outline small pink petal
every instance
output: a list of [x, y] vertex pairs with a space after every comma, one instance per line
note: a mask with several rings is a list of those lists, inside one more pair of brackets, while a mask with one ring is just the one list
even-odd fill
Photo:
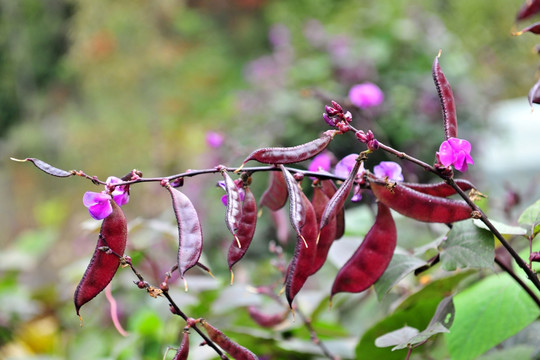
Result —
[[387, 177], [391, 180], [398, 181], [403, 181], [402, 169], [400, 165], [394, 162], [390, 161], [383, 161], [378, 165], [374, 167], [374, 174], [378, 177], [383, 178]]
[[334, 173], [337, 176], [346, 178], [349, 174], [354, 166], [358, 155], [359, 154], [352, 154], [348, 155], [342, 159], [337, 163], [335, 168]]
[[454, 163], [455, 157], [454, 150], [448, 141], [443, 141], [440, 146], [439, 150], [438, 155], [440, 161], [443, 166], [448, 167]]

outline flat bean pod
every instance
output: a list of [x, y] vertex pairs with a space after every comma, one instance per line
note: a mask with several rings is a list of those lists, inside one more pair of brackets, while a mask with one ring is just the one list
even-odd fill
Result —
[[303, 203], [306, 210], [306, 220], [301, 233], [297, 240], [294, 254], [288, 267], [285, 282], [285, 292], [288, 302], [291, 307], [294, 298], [303, 286], [311, 273], [312, 266], [317, 252], [317, 244], [316, 244], [318, 232], [317, 225], [317, 221], [314, 209], [311, 203], [303, 193], [301, 193]]
[[240, 220], [242, 215], [242, 205], [240, 195], [238, 188], [236, 184], [229, 175], [226, 171], [221, 171], [225, 181], [225, 188], [227, 196], [227, 201], [225, 221], [228, 229], [235, 238], [238, 246], [242, 246], [241, 245], [236, 234], [238, 229]]
[[189, 198], [177, 189], [170, 186], [165, 186], [171, 195], [173, 207], [178, 225], [179, 238], [178, 259], [178, 269], [183, 280], [185, 272], [197, 264], [201, 255], [203, 243], [202, 231], [197, 212]]
[[394, 221], [388, 207], [379, 201], [377, 217], [374, 224], [360, 245], [352, 256], [340, 270], [337, 275], [332, 287], [331, 298], [337, 293], [344, 292], [357, 293], [365, 290], [375, 283], [385, 271], [393, 255], [397, 239], [397, 233]]
[[[104, 219], [102, 224], [98, 241], [94, 253], [88, 266], [81, 280], [76, 289], [74, 296], [74, 302], [77, 315], [79, 315], [80, 308], [103, 290], [110, 282], [114, 276], [120, 264], [119, 256], [123, 256], [125, 250], [127, 238], [127, 224], [126, 219], [121, 209], [112, 199], [110, 202], [113, 210], [111, 214]], [[108, 247], [113, 253], [109, 253], [99, 249], [103, 247]]]
[[254, 151], [243, 161], [242, 166], [250, 160], [255, 160], [267, 164], [289, 164], [303, 161], [311, 158], [323, 151], [328, 145], [337, 132], [334, 130], [328, 130], [321, 137], [310, 142], [300, 145], [292, 147], [278, 147], [262, 148]]
[[472, 210], [466, 202], [461, 200], [455, 200], [428, 195], [414, 190], [398, 183], [390, 185], [372, 175], [368, 177], [370, 184], [370, 188], [378, 200], [394, 210], [408, 217], [424, 222], [447, 223], [451, 223], [471, 218]]
[[[400, 184], [416, 191], [429, 195], [440, 197], [448, 197], [456, 194], [456, 190], [451, 186], [444, 182], [437, 183], [433, 184], [409, 183], [404, 183], [404, 182]], [[464, 191], [467, 191], [474, 188], [473, 184], [466, 180], [458, 179], [453, 180], [459, 188]]]
[[435, 58], [433, 63], [432, 70], [433, 79], [436, 86], [440, 101], [442, 110], [446, 140], [452, 137], [457, 138], [457, 116], [453, 92], [440, 66], [439, 62], [440, 52]]
[[[337, 211], [336, 216], [336, 229], [335, 240], [340, 239], [344, 235], [345, 227], [345, 210], [343, 206], [341, 209]], [[332, 198], [336, 192], [337, 188], [333, 181], [329, 179], [320, 181], [322, 189], [328, 197], [328, 198]]]
[[289, 314], [289, 311], [284, 312], [275, 314], [267, 314], [260, 311], [257, 307], [253, 306], [249, 306], [248, 311], [251, 318], [259, 325], [266, 328], [271, 328], [281, 323], [286, 320]]
[[343, 182], [339, 188], [332, 197], [326, 207], [321, 219], [319, 227], [320, 230], [327, 225], [331, 218], [335, 216], [339, 211], [343, 209], [346, 200], [351, 190], [362, 161], [357, 159], [347, 179]]
[[540, 12], [540, 0], [526, 0], [518, 12], [516, 18], [517, 21], [523, 20], [532, 16]]
[[13, 158], [11, 158], [11, 160], [19, 162], [25, 162], [29, 161], [33, 163], [37, 168], [50, 175], [58, 177], [68, 177], [74, 175], [75, 173], [71, 171], [68, 171], [56, 168], [49, 164], [43, 161], [36, 158], [26, 158], [22, 160]]
[[271, 211], [277, 211], [285, 205], [288, 196], [288, 192], [283, 173], [278, 171], [270, 171], [270, 183], [268, 187], [262, 195], [259, 203], [261, 207], [264, 206], [268, 207]]
[[286, 182], [289, 196], [289, 217], [293, 228], [296, 232], [298, 236], [302, 238], [302, 234], [301, 230], [306, 220], [306, 211], [304, 202], [302, 198], [303, 193], [299, 185], [292, 175], [284, 166], [280, 164], [279, 166], [284, 176], [285, 182]]
[[[318, 240], [315, 258], [309, 275], [316, 273], [323, 265], [326, 260], [330, 247], [335, 239], [337, 227], [337, 218], [333, 216], [328, 223], [321, 231]], [[313, 189], [313, 194], [312, 203], [315, 213], [317, 221], [319, 225], [325, 208], [329, 201], [329, 198], [321, 187], [315, 186]]]
[[186, 360], [188, 359], [189, 351], [189, 328], [184, 328], [182, 341], [181, 342], [180, 346], [175, 354], [173, 358], [173, 360]]
[[238, 243], [235, 241], [231, 243], [228, 253], [228, 264], [231, 271], [234, 264], [240, 260], [244, 256], [252, 241], [256, 226], [257, 218], [257, 209], [256, 200], [253, 194], [247, 186], [243, 189], [245, 193], [242, 205], [242, 215], [239, 222], [239, 226], [235, 236], [238, 240]]
[[234, 342], [218, 329], [209, 324], [204, 318], [199, 321], [206, 331], [210, 339], [235, 359], [238, 360], [256, 360], [259, 358], [249, 350]]

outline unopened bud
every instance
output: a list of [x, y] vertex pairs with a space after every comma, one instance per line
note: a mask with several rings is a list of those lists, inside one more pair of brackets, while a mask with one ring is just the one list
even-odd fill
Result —
[[327, 105], [325, 105], [325, 111], [328, 115], [333, 116], [337, 115], [340, 112], [334, 108]]
[[364, 131], [360, 130], [358, 130], [355, 134], [356, 138], [363, 143], [367, 143], [368, 139], [368, 138]]
[[343, 115], [343, 119], [349, 123], [352, 121], [352, 114], [348, 111]]
[[327, 113], [323, 113], [322, 116], [325, 121], [329, 126], [334, 127], [335, 127], [335, 121], [334, 119], [329, 117]]
[[377, 140], [375, 139], [371, 139], [373, 140], [368, 141], [367, 145], [369, 150], [373, 151], [378, 149], [379, 148], [379, 144]]
[[301, 173], [298, 172], [294, 174], [293, 177], [294, 177], [296, 181], [302, 181], [304, 177], [304, 175], [305, 174]]
[[336, 101], [332, 100], [331, 103], [333, 108], [337, 110], [338, 112], [342, 112], [343, 110], [342, 106], [338, 103]]

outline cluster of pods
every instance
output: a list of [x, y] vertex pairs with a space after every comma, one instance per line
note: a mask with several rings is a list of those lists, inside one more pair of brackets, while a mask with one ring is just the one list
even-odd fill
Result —
[[[377, 201], [377, 215], [374, 223], [353, 255], [338, 272], [331, 289], [331, 297], [340, 292], [358, 293], [367, 289], [377, 281], [387, 268], [396, 247], [397, 231], [390, 209], [421, 222], [452, 223], [470, 218], [475, 214], [464, 200], [449, 199], [457, 190], [445, 182], [433, 184], [417, 184], [391, 181], [387, 178], [380, 178], [367, 171], [359, 174], [362, 163], [377, 146], [372, 133], [365, 136], [355, 136], [362, 142], [368, 143], [368, 150], [360, 154], [347, 178], [339, 182], [339, 188], [329, 176], [322, 173], [312, 181], [312, 196], [310, 200], [304, 193], [301, 184], [304, 179], [302, 172], [285, 166], [313, 158], [326, 149], [334, 137], [348, 131], [350, 119], [333, 114], [324, 121], [337, 129], [329, 130], [313, 141], [293, 147], [271, 147], [254, 150], [243, 162], [241, 167], [230, 174], [227, 168], [219, 166], [215, 169], [223, 176], [227, 199], [225, 222], [233, 238], [228, 253], [228, 264], [232, 275], [232, 268], [246, 253], [253, 239], [258, 218], [257, 208], [265, 207], [274, 212], [288, 204], [290, 223], [297, 237], [294, 253], [288, 265], [284, 281], [285, 294], [291, 309], [295, 298], [309, 277], [316, 273], [324, 264], [332, 243], [343, 236], [345, 229], [344, 207], [354, 185], [371, 191]], [[103, 220], [95, 251], [86, 271], [75, 292], [74, 301], [77, 314], [82, 306], [104, 290], [114, 276], [121, 263], [127, 261], [124, 255], [127, 237], [126, 219], [121, 209], [111, 198], [112, 213]], [[160, 183], [170, 194], [178, 226], [179, 237], [177, 259], [177, 267], [181, 278], [185, 281], [185, 272], [197, 265], [202, 266], [199, 261], [203, 247], [202, 229], [197, 210], [187, 195], [177, 189], [182, 181], [170, 181], [165, 177]], [[440, 67], [437, 55], [433, 64], [433, 76], [441, 102], [446, 140], [457, 137], [456, 111], [452, 91]], [[183, 342], [174, 359], [187, 358], [188, 341], [187, 330], [196, 323], [200, 323], [213, 341], [233, 356], [240, 359], [256, 359], [255, 355], [232, 341], [203, 319], [188, 321]], [[231, 176], [239, 172], [249, 160], [271, 165], [269, 171], [269, 185], [258, 201], [250, 190], [251, 174], [245, 170], [235, 181]], [[63, 177], [84, 174], [74, 171], [60, 170], [38, 159], [29, 158], [19, 161], [29, 161], [48, 174]], [[464, 180], [451, 180], [463, 191], [473, 189], [473, 184]], [[444, 167], [437, 168], [445, 176], [452, 176], [452, 171]], [[261, 324], [275, 324], [272, 318], [259, 319]], [[253, 308], [253, 315], [256, 319], [257, 312]], [[283, 315], [275, 318], [282, 322]]]

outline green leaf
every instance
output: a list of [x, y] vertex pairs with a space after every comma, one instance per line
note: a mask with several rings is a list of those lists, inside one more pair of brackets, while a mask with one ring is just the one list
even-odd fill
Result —
[[415, 328], [407, 326], [401, 328], [383, 335], [375, 339], [375, 346], [380, 347], [386, 347], [404, 344], [407, 344], [409, 340], [418, 334], [419, 330]]
[[395, 346], [391, 351], [399, 350], [423, 343], [434, 335], [441, 333], [447, 333], [453, 322], [455, 311], [451, 295], [450, 297], [444, 298], [439, 304], [430, 322], [425, 330], [419, 333], [417, 329], [406, 326], [400, 329], [391, 332], [379, 337], [375, 341], [375, 345], [379, 347]]
[[374, 287], [379, 301], [383, 298], [386, 293], [397, 283], [407, 275], [416, 269], [426, 264], [426, 262], [413, 256], [395, 253], [393, 256], [389, 265], [381, 277], [375, 282]]
[[453, 271], [459, 268], [487, 268], [492, 269], [494, 261], [494, 240], [491, 232], [481, 229], [474, 225], [472, 221], [463, 221], [455, 223], [447, 238], [441, 245], [441, 265], [444, 270]]
[[518, 220], [519, 224], [524, 225], [530, 225], [535, 226], [540, 223], [540, 200], [538, 200], [532, 205], [525, 209], [520, 216]]
[[395, 351], [385, 348], [380, 348], [375, 346], [375, 340], [379, 337], [404, 326], [408, 326], [416, 328], [425, 328], [428, 324], [440, 301], [440, 298], [425, 297], [416, 302], [406, 309], [397, 311], [379, 322], [365, 332], [356, 348], [356, 360], [364, 360], [381, 359], [390, 360], [403, 360], [406, 355], [406, 350]]
[[446, 335], [449, 350], [453, 360], [464, 360], [473, 359], [521, 330], [534, 321], [540, 314], [540, 310], [530, 298], [515, 282], [508, 274], [497, 274], [489, 277], [472, 286], [455, 296], [456, 317], [450, 333]]
[[[509, 225], [490, 219], [490, 221], [499, 232], [503, 235], [526, 235], [527, 230], [517, 226], [513, 226]], [[474, 225], [482, 229], [490, 231], [486, 224], [485, 224], [479, 219], [474, 219], [473, 222]]]

